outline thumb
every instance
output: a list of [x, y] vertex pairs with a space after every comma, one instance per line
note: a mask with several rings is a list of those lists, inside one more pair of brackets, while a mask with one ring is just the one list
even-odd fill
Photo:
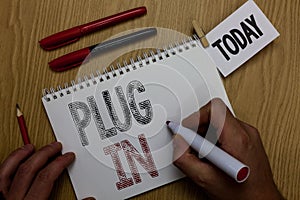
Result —
[[196, 155], [192, 153], [190, 148], [186, 141], [178, 134], [176, 134], [173, 139], [173, 144], [174, 150], [173, 155], [174, 161], [174, 165], [177, 167], [197, 184], [202, 187], [205, 188], [210, 185], [213, 185], [219, 178], [219, 174], [218, 170], [209, 163], [204, 162], [199, 159]]

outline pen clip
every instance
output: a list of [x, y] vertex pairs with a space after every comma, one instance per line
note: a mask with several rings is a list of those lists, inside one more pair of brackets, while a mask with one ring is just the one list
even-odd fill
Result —
[[77, 38], [75, 38], [64, 42], [56, 45], [48, 46], [42, 46], [41, 42], [40, 41], [40, 45], [43, 49], [51, 51], [49, 50], [53, 50], [61, 47], [75, 42], [79, 40], [81, 38], [79, 37]]

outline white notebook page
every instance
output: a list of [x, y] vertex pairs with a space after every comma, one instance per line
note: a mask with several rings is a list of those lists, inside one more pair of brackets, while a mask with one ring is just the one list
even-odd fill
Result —
[[[197, 41], [191, 41], [183, 45], [173, 49], [175, 56], [171, 52], [167, 58], [165, 53], [161, 53], [163, 59], [159, 60], [159, 55], [155, 56], [156, 60], [154, 62], [150, 56], [148, 65], [144, 59], [142, 68], [137, 61], [135, 71], [132, 66], [128, 66], [130, 72], [125, 71], [121, 76], [117, 70], [114, 78], [113, 73], [109, 73], [110, 78], [108, 81], [103, 74], [104, 82], [99, 82], [99, 76], [95, 78], [96, 84], [89, 80], [89, 86], [84, 82], [75, 86], [76, 92], [73, 87], [68, 89], [71, 93], [66, 95], [67, 89], [46, 95], [42, 99], [43, 103], [57, 140], [63, 143], [63, 152], [75, 152], [76, 160], [68, 169], [73, 186], [78, 199], [82, 199], [91, 196], [97, 199], [125, 199], [179, 179], [184, 176], [172, 163], [172, 136], [165, 124], [166, 120], [180, 121], [207, 103], [213, 98], [220, 97], [232, 110], [221, 80], [215, 66], [209, 57]], [[99, 121], [100, 114], [102, 122]]]

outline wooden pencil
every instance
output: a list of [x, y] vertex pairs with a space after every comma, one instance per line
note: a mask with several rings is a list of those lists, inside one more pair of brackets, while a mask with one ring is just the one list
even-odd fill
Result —
[[30, 142], [28, 134], [26, 125], [24, 117], [22, 112], [18, 104], [16, 104], [17, 116], [18, 122], [20, 129], [20, 130], [24, 144], [27, 145], [25, 144], [30, 144]]

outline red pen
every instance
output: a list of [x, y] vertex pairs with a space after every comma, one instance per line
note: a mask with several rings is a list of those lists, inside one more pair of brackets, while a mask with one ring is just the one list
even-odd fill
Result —
[[85, 24], [74, 27], [60, 32], [49, 36], [39, 41], [41, 47], [46, 50], [52, 50], [77, 41], [83, 36], [103, 28], [114, 25], [121, 22], [140, 16], [147, 13], [146, 7], [140, 7], [129, 10], [110, 16], [101, 19]]
[[49, 62], [49, 65], [52, 70], [55, 71], [59, 72], [67, 70], [81, 65], [82, 63], [89, 54], [91, 54], [91, 57], [95, 56], [101, 53], [112, 49], [113, 48], [119, 47], [122, 45], [131, 44], [137, 41], [144, 40], [149, 37], [157, 34], [157, 29], [155, 28], [146, 28], [123, 36], [106, 41], [99, 44], [93, 45], [89, 47], [75, 51], [57, 58]]

